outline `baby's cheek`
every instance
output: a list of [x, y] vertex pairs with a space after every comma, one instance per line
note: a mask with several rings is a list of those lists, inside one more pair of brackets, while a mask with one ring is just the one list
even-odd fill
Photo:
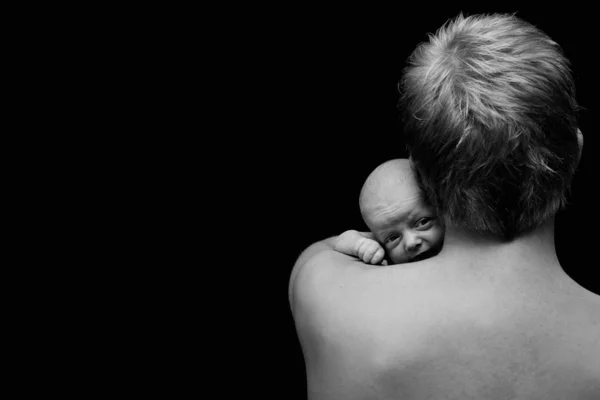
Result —
[[423, 250], [425, 251], [430, 249], [438, 247], [442, 244], [444, 236], [443, 231], [439, 226], [434, 226], [427, 231], [421, 236], [424, 242]]
[[404, 263], [407, 261], [407, 257], [401, 246], [395, 246], [397, 247], [387, 252], [388, 257], [392, 263], [397, 264]]
[[445, 231], [442, 227], [437, 227], [435, 232], [434, 233], [433, 247], [440, 246], [443, 244]]

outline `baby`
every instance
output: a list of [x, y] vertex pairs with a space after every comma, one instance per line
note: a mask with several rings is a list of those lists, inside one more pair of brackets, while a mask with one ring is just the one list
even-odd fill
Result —
[[334, 245], [334, 250], [359, 258], [365, 263], [386, 265], [419, 261], [437, 255], [442, 248], [444, 236], [444, 229], [442, 221], [438, 220], [434, 210], [425, 203], [411, 167], [410, 161], [406, 159], [394, 159], [381, 164], [368, 177], [361, 190], [359, 202], [362, 217], [371, 232], [363, 233], [352, 230], [347, 231], [338, 236]]

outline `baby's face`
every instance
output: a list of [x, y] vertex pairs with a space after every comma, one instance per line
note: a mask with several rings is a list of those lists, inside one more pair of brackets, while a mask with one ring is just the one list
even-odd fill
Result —
[[444, 236], [444, 227], [431, 208], [424, 203], [417, 188], [412, 185], [402, 185], [386, 189], [386, 193], [378, 196], [366, 218], [366, 222], [378, 241], [384, 248], [389, 261], [394, 264], [398, 264], [425, 259], [436, 255], [442, 248]]

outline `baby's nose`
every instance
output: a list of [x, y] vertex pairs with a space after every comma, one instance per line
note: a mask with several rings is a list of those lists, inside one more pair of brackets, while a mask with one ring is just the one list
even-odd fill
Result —
[[422, 243], [422, 239], [417, 236], [411, 235], [405, 238], [405, 246], [406, 250], [412, 252], [416, 251], [421, 247]]

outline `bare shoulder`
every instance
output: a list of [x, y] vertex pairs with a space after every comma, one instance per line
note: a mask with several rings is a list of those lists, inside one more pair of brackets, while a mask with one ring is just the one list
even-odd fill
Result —
[[[398, 344], [398, 339], [402, 337], [403, 349], [414, 341], [408, 340], [413, 336], [420, 337], [422, 329], [435, 328], [430, 321], [440, 318], [442, 312], [430, 307], [425, 314], [423, 308], [415, 309], [414, 304], [424, 301], [432, 295], [442, 303], [447, 303], [439, 292], [441, 279], [434, 276], [430, 260], [399, 266], [375, 266], [366, 264], [357, 259], [337, 252], [310, 247], [299, 259], [295, 266], [290, 282], [290, 303], [299, 336], [309, 341], [312, 336], [317, 335], [320, 348], [325, 344], [338, 347], [344, 342], [350, 347], [343, 350], [347, 356], [359, 350], [359, 346], [368, 346], [372, 352], [378, 352], [372, 347], [373, 343], [391, 343]], [[386, 346], [385, 353], [389, 352], [390, 348]], [[320, 337], [326, 331], [326, 337]]]
[[572, 300], [566, 302], [564, 314], [568, 316], [565, 323], [565, 329], [572, 333], [575, 337], [574, 341], [579, 349], [583, 350], [580, 358], [585, 359], [589, 356], [589, 361], [594, 365], [599, 377], [600, 375], [600, 357], [596, 356], [600, 353], [600, 297], [584, 288], [579, 296], [573, 296]]
[[319, 302], [321, 297], [329, 293], [331, 289], [343, 276], [358, 273], [366, 269], [375, 268], [375, 267], [367, 265], [357, 259], [335, 251], [324, 241], [316, 243], [307, 248], [299, 257], [295, 264], [291, 273], [289, 284], [289, 299], [293, 313], [299, 303], [315, 305]]
[[[309, 391], [340, 394], [335, 398], [397, 398], [400, 393], [406, 398], [432, 398], [451, 389], [487, 393], [476, 398], [546, 398], [587, 398], [584, 393], [595, 393], [600, 387], [600, 360], [596, 355], [600, 350], [600, 297], [566, 284], [550, 290], [538, 284], [529, 287], [513, 285], [514, 280], [488, 279], [470, 280], [456, 273], [457, 268], [450, 262], [435, 258], [414, 263], [384, 267], [372, 267], [352, 258], [317, 246], [306, 250], [296, 264], [290, 286], [293, 313], [306, 361]], [[375, 396], [365, 393], [366, 388], [378, 392]], [[521, 393], [508, 393], [515, 388], [523, 388]]]
[[578, 331], [590, 336], [591, 339], [595, 339], [598, 346], [600, 346], [600, 296], [588, 290], [569, 278], [566, 285], [562, 286], [564, 290], [555, 295], [555, 305], [556, 311], [565, 317], [557, 319], [565, 324], [569, 330], [576, 332]]

